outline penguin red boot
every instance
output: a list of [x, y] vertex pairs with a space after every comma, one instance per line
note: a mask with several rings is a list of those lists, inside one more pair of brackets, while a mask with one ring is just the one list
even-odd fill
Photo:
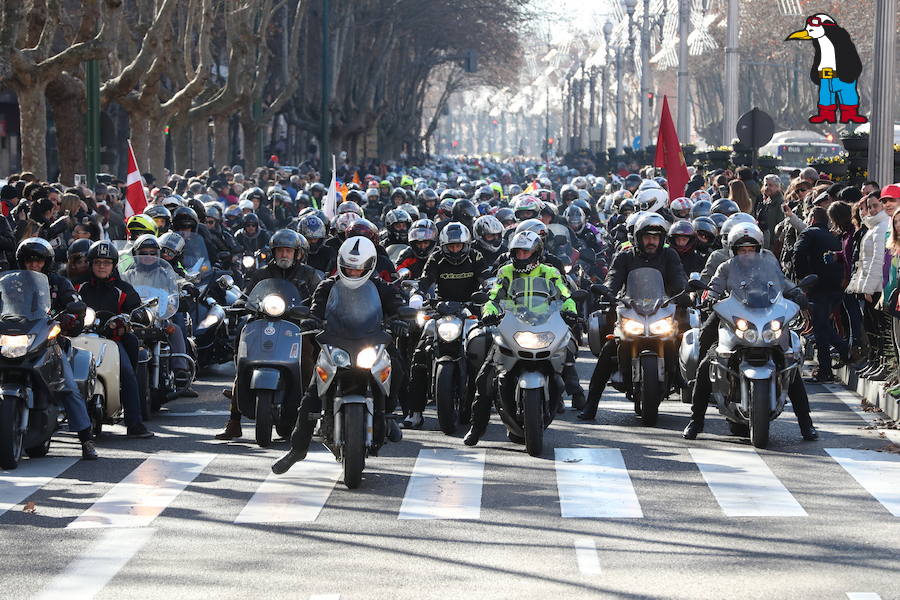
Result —
[[818, 107], [819, 112], [808, 119], [810, 123], [837, 123], [837, 118], [836, 113], [837, 105], [820, 105]]
[[864, 116], [858, 114], [858, 105], [840, 105], [840, 112], [841, 114], [840, 123], [865, 123], [869, 120]]

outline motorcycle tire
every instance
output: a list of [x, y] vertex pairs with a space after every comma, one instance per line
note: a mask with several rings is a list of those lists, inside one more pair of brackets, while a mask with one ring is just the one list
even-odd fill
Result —
[[19, 431], [18, 426], [22, 420], [22, 403], [16, 397], [4, 397], [0, 406], [0, 467], [4, 470], [11, 470], [16, 468], [23, 450], [22, 446], [24, 431]]
[[297, 401], [292, 402], [288, 399], [284, 399], [282, 405], [280, 417], [275, 424], [275, 428], [277, 433], [281, 438], [288, 439], [290, 436], [296, 423], [299, 405]]
[[768, 381], [755, 381], [750, 381], [750, 440], [752, 445], [757, 448], [765, 449], [768, 445], [770, 420], [769, 419], [770, 410], [769, 385]]
[[656, 425], [657, 421], [661, 390], [660, 382], [658, 380], [658, 358], [655, 356], [644, 356], [640, 358], [641, 377], [640, 388], [640, 395], [641, 419], [644, 426], [652, 427]]
[[149, 375], [147, 367], [145, 363], [140, 363], [136, 371], [136, 375], [138, 383], [142, 417], [143, 422], [149, 420], [151, 416], [151, 406], [149, 386]]
[[167, 393], [165, 390], [157, 389], [151, 389], [149, 394], [150, 398], [149, 406], [151, 413], [158, 413], [162, 405], [167, 399]]
[[441, 363], [436, 365], [435, 376], [435, 386], [434, 393], [439, 426], [442, 432], [447, 435], [452, 435], [457, 431], [458, 417], [456, 408], [458, 392], [456, 382], [456, 367], [451, 363]]
[[523, 404], [525, 440], [526, 451], [532, 456], [537, 457], [541, 455], [543, 451], [544, 413], [543, 403], [544, 405], [543, 390], [539, 389], [524, 389], [522, 406]]
[[50, 437], [41, 444], [37, 446], [30, 448], [25, 448], [25, 454], [30, 458], [40, 458], [44, 457], [48, 454], [50, 447], [51, 441]]
[[272, 441], [273, 416], [273, 408], [274, 392], [270, 390], [256, 390], [255, 440], [259, 446], [264, 448], [270, 446]]
[[366, 451], [366, 410], [363, 404], [349, 404], [344, 406], [342, 410], [343, 434], [342, 462], [344, 483], [348, 489], [357, 489], [361, 482], [362, 473], [365, 467]]
[[692, 404], [693, 400], [693, 389], [690, 385], [685, 387], [681, 388], [681, 402], [685, 404]]

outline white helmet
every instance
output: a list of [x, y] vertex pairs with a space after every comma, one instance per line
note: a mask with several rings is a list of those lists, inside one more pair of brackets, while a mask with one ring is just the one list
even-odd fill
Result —
[[254, 207], [252, 201], [247, 199], [241, 200], [238, 204], [238, 206], [241, 211], [246, 210], [254, 211]]
[[662, 189], [658, 182], [653, 179], [644, 179], [640, 184], [637, 189], [638, 193], [639, 192], [649, 189]]
[[[355, 236], [344, 241], [338, 250], [338, 273], [340, 278], [346, 286], [352, 289], [359, 288], [370, 278], [376, 267], [376, 249], [372, 241], [362, 236]], [[364, 270], [360, 277], [351, 277], [345, 273], [345, 268]]]
[[649, 188], [638, 192], [635, 198], [636, 203], [640, 209], [651, 212], [655, 212], [668, 204], [668, 192], [658, 187], [658, 183], [656, 188]]
[[760, 228], [755, 223], [738, 223], [732, 227], [727, 239], [727, 247], [730, 255], [734, 257], [736, 248], [746, 246], [755, 246], [758, 253], [762, 248], [764, 236]]

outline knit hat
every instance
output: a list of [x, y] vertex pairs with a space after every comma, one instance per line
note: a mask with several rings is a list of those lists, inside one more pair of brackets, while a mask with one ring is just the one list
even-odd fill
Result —
[[13, 199], [18, 198], [18, 192], [15, 186], [11, 185], [4, 185], [0, 190], [0, 200], [9, 200]]

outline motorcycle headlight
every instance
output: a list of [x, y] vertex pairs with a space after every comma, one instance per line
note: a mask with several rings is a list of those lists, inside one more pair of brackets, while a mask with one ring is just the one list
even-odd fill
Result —
[[419, 328], [423, 328], [425, 324], [428, 319], [427, 318], [425, 313], [421, 311], [420, 310], [417, 314], [416, 318], [416, 322]]
[[349, 353], [344, 350], [336, 348], [331, 351], [330, 357], [332, 362], [336, 367], [343, 368], [349, 367], [351, 363], [351, 359]]
[[528, 331], [522, 331], [514, 333], [514, 338], [517, 343], [524, 348], [529, 349], [538, 349], [545, 348], [551, 344], [555, 339], [555, 335], [551, 332], [544, 332], [536, 333]]
[[242, 264], [244, 268], [252, 268], [255, 264], [255, 259], [251, 256], [244, 256], [242, 260]]
[[633, 336], [639, 336], [645, 333], [644, 323], [631, 319], [623, 318], [621, 327], [625, 334]]
[[741, 331], [745, 331], [749, 329], [749, 324], [746, 320], [742, 319], [736, 319], [735, 323], [737, 330]]
[[769, 323], [769, 328], [774, 332], [780, 332], [782, 328], [782, 325], [781, 320], [774, 320]]
[[771, 329], [766, 329], [768, 330], [763, 331], [762, 336], [763, 341], [767, 343], [772, 343], [778, 341], [781, 335], [781, 331], [779, 330], [776, 331]]
[[211, 310], [201, 322], [200, 325], [200, 329], [204, 329], [209, 328], [213, 326], [220, 321], [220, 315], [216, 312]]
[[374, 347], [369, 346], [360, 351], [356, 360], [357, 367], [365, 369], [371, 369], [377, 359], [377, 353]]
[[458, 338], [462, 330], [462, 325], [459, 319], [452, 317], [447, 317], [440, 319], [437, 323], [437, 331], [438, 335], [443, 341], [448, 342], [452, 341]]
[[84, 320], [84, 327], [89, 327], [94, 325], [96, 321], [96, 313], [93, 308], [88, 307], [85, 311]]
[[273, 317], [279, 317], [284, 314], [286, 307], [285, 300], [279, 296], [271, 294], [264, 297], [261, 303], [261, 307], [264, 313]]
[[7, 358], [19, 358], [25, 355], [33, 339], [33, 334], [27, 334], [23, 335], [0, 335], [0, 354]]
[[748, 329], [742, 333], [745, 340], [749, 343], [755, 343], [759, 338], [759, 334], [756, 329]]
[[672, 333], [674, 329], [674, 322], [672, 317], [668, 317], [654, 322], [650, 324], [649, 328], [651, 335], [668, 335]]

